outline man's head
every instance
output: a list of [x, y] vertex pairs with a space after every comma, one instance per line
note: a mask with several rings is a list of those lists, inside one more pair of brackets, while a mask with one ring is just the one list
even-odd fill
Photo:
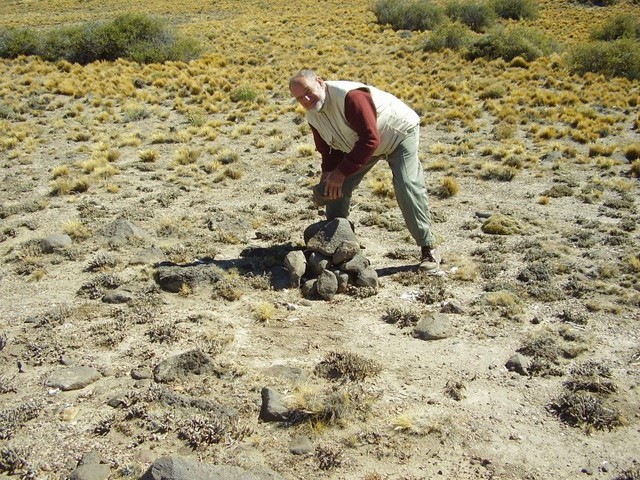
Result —
[[325, 83], [313, 70], [301, 70], [290, 79], [289, 86], [292, 96], [308, 111], [312, 111], [319, 112], [324, 105], [326, 98]]

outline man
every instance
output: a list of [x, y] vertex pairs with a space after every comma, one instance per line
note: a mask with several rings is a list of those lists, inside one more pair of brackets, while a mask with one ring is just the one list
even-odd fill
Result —
[[382, 158], [386, 159], [392, 170], [395, 195], [404, 218], [407, 228], [421, 250], [420, 270], [432, 274], [438, 274], [441, 258], [435, 246], [435, 239], [431, 231], [431, 217], [428, 205], [423, 169], [418, 157], [419, 133], [419, 116], [395, 96], [371, 86], [349, 81], [323, 81], [313, 70], [301, 70], [292, 77], [289, 84], [290, 92], [306, 111], [306, 118], [311, 127], [316, 148], [322, 157], [322, 173], [321, 180], [324, 184], [324, 195], [328, 200], [326, 207], [326, 218], [348, 217], [352, 193], [367, 172]]

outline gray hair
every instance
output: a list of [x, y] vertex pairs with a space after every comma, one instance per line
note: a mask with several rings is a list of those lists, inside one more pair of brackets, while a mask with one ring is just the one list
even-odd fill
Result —
[[291, 89], [292, 86], [299, 81], [299, 79], [303, 78], [307, 79], [311, 81], [316, 81], [318, 78], [318, 76], [314, 70], [308, 69], [302, 69], [292, 76], [289, 82], [289, 88]]

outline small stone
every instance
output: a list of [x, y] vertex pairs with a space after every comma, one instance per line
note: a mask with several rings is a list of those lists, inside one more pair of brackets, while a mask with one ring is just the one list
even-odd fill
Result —
[[331, 261], [329, 257], [318, 252], [312, 252], [309, 256], [309, 261], [308, 261], [311, 272], [314, 276], [319, 276], [323, 271], [329, 267]]
[[111, 470], [109, 465], [103, 464], [93, 464], [87, 465], [79, 466], [76, 470], [72, 472], [69, 478], [71, 480], [107, 480], [111, 474]]
[[310, 279], [303, 283], [301, 288], [301, 292], [304, 298], [308, 299], [312, 299], [316, 297], [318, 292], [317, 291], [317, 279]]
[[99, 452], [95, 451], [91, 451], [84, 454], [78, 464], [78, 466], [87, 465], [98, 464], [102, 463], [102, 460]]
[[316, 286], [318, 294], [321, 297], [326, 300], [330, 300], [334, 297], [337, 292], [338, 288], [338, 281], [336, 277], [332, 272], [328, 270], [324, 270], [318, 277]]
[[153, 378], [153, 373], [151, 369], [147, 368], [136, 368], [131, 370], [131, 376], [134, 380], [138, 380], [147, 379]]
[[456, 302], [450, 301], [445, 301], [447, 302], [443, 302], [440, 312], [443, 313], [457, 314], [461, 314], [465, 312], [462, 306]]
[[305, 436], [299, 435], [301, 436], [294, 436], [291, 440], [289, 447], [290, 452], [295, 455], [310, 455], [314, 453], [314, 448], [309, 438]]
[[301, 280], [306, 270], [307, 261], [303, 252], [299, 250], [294, 250], [285, 255], [284, 264], [289, 274], [290, 284], [290, 288], [299, 288]]
[[440, 314], [433, 314], [420, 320], [415, 327], [413, 333], [414, 336], [423, 340], [437, 340], [447, 338], [451, 335], [451, 326], [447, 317]]
[[63, 250], [72, 245], [72, 240], [70, 236], [65, 234], [53, 234], [40, 241], [42, 250], [46, 253], [52, 253]]
[[359, 287], [365, 287], [378, 288], [378, 275], [375, 269], [371, 268], [372, 267], [367, 267], [357, 275], [356, 284]]
[[348, 273], [337, 270], [333, 272], [336, 277], [338, 282], [338, 286], [337, 293], [347, 293], [348, 289], [350, 278]]
[[360, 252], [360, 246], [359, 242], [352, 240], [348, 240], [342, 242], [338, 247], [333, 255], [332, 260], [334, 265], [339, 265], [347, 261], [351, 260], [354, 256]]
[[350, 260], [343, 265], [342, 265], [341, 269], [348, 272], [359, 274], [365, 270], [370, 266], [370, 262], [364, 255], [359, 253]]
[[122, 304], [130, 302], [133, 300], [134, 296], [132, 292], [122, 289], [118, 289], [116, 290], [110, 291], [105, 294], [102, 299], [103, 303], [114, 304]]
[[79, 366], [81, 367], [72, 367], [54, 372], [45, 383], [45, 386], [57, 388], [64, 391], [76, 390], [81, 389], [101, 378], [100, 372], [92, 368]]
[[526, 376], [528, 375], [529, 361], [526, 357], [519, 353], [517, 353], [508, 359], [508, 361], [504, 364], [508, 371], [513, 371], [521, 375]]
[[60, 420], [65, 422], [69, 422], [75, 419], [78, 415], [80, 410], [78, 407], [71, 406], [63, 409], [59, 416]]

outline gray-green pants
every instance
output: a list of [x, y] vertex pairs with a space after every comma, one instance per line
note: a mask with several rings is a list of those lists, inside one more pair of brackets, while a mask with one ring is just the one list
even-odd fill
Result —
[[329, 202], [326, 206], [326, 215], [329, 220], [339, 217], [348, 218], [351, 200], [354, 189], [358, 186], [365, 175], [381, 159], [386, 159], [392, 171], [395, 195], [406, 224], [407, 228], [418, 246], [433, 246], [436, 242], [431, 230], [432, 221], [429, 209], [423, 169], [418, 157], [419, 137], [419, 126], [406, 134], [405, 138], [391, 154], [384, 156], [372, 158], [370, 162], [360, 170], [346, 178], [343, 187], [343, 196], [339, 199]]

